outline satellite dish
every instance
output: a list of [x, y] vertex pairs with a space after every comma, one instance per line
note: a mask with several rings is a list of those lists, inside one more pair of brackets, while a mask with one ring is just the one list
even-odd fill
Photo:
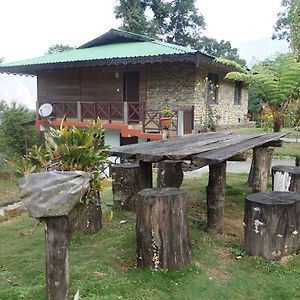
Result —
[[39, 108], [39, 112], [38, 110], [40, 116], [45, 118], [50, 116], [52, 114], [53, 110], [53, 108], [51, 104], [47, 103], [44, 103], [46, 104], [42, 104]]

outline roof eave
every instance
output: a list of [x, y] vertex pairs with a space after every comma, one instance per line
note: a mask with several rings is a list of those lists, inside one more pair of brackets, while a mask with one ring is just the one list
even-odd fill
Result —
[[0, 73], [16, 74], [20, 74], [24, 75], [31, 76], [37, 75], [40, 71], [47, 70], [61, 69], [70, 68], [93, 67], [115, 66], [126, 65], [142, 64], [165, 63], [172, 63], [187, 62], [192, 63], [198, 66], [203, 64], [208, 65], [214, 66], [223, 71], [236, 71], [236, 68], [214, 61], [216, 60], [212, 57], [204, 54], [200, 52], [194, 53], [177, 54], [165, 55], [161, 55], [142, 57], [131, 57], [123, 58], [103, 59], [79, 61], [52, 63], [29, 65], [10, 66], [6, 66], [0, 67]]

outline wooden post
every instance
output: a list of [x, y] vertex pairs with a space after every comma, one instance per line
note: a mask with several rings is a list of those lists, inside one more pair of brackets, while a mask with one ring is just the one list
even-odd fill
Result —
[[166, 160], [164, 161], [160, 161], [158, 164], [157, 183], [157, 187], [175, 187], [179, 188], [181, 186], [183, 179], [182, 161], [172, 160]]
[[300, 193], [300, 167], [294, 166], [286, 166], [278, 165], [272, 167], [272, 190], [274, 191], [291, 192], [295, 192]]
[[295, 159], [295, 164], [296, 166], [300, 166], [300, 155], [297, 155]]
[[135, 211], [136, 204], [138, 197], [138, 192], [140, 191], [139, 176], [139, 165], [130, 163], [131, 164], [119, 164], [111, 166], [112, 187], [113, 195], [113, 202], [119, 207], [129, 210]]
[[152, 173], [152, 163], [150, 162], [139, 161], [140, 183], [140, 187], [141, 191], [143, 189], [152, 188], [153, 184]]
[[245, 249], [248, 255], [261, 256], [270, 260], [275, 260], [288, 255], [300, 248], [300, 230], [299, 226], [300, 198], [300, 194], [284, 192], [272, 192], [268, 193], [257, 193], [249, 195], [246, 198], [244, 220], [244, 227]]
[[208, 230], [211, 230], [222, 233], [223, 232], [224, 220], [225, 195], [226, 175], [226, 161], [215, 165], [209, 165], [209, 179], [207, 189], [207, 208], [208, 226]]
[[[269, 148], [267, 150], [266, 162], [265, 166], [268, 173], [268, 175], [267, 181], [271, 175], [271, 171], [272, 159], [274, 150]], [[254, 159], [252, 159], [251, 164], [251, 166], [248, 178], [248, 185], [251, 187], [253, 187], [254, 175]], [[254, 156], [254, 149], [253, 151], [253, 158]]]
[[128, 103], [129, 102], [125, 101], [124, 102], [123, 106], [124, 105], [123, 109], [124, 115], [124, 124], [128, 124]]
[[268, 176], [270, 172], [269, 169], [270, 164], [269, 161], [270, 157], [268, 154], [268, 148], [266, 147], [255, 147], [253, 151], [253, 178], [252, 189], [254, 193], [259, 192], [263, 192], [267, 191], [267, 188]]
[[47, 300], [70, 300], [70, 288], [69, 265], [68, 259], [69, 255], [69, 246], [71, 235], [71, 226], [67, 216], [60, 217], [46, 217], [41, 219], [45, 222], [45, 237], [46, 259], [46, 280]]
[[177, 136], [183, 136], [184, 134], [184, 112], [183, 110], [179, 110], [177, 116]]
[[78, 122], [82, 122], [82, 111], [81, 102], [77, 102], [77, 120]]
[[175, 188], [164, 188], [160, 189], [155, 188], [151, 189], [146, 189], [140, 192], [137, 207], [137, 219], [136, 223], [137, 245], [137, 263], [139, 267], [144, 268], [164, 269], [173, 270], [179, 269], [191, 263], [192, 261], [192, 255], [191, 242], [189, 236], [189, 229], [186, 200], [182, 190]]

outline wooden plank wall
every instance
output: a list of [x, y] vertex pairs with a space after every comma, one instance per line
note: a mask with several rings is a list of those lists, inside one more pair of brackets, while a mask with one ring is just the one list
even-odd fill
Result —
[[[123, 74], [126, 70], [125, 67], [112, 67], [110, 68], [92, 68], [74, 69], [54, 70], [41, 72], [38, 76], [37, 84], [38, 86], [38, 102], [74, 102], [78, 101], [85, 102], [123, 102]], [[146, 102], [146, 74], [144, 66], [132, 66], [127, 67], [127, 71], [140, 71], [140, 102]], [[119, 78], [115, 78], [115, 72], [119, 72]]]

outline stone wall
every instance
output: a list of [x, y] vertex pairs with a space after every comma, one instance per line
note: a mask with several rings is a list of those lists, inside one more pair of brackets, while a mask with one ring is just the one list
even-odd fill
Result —
[[[208, 108], [207, 103], [207, 77], [209, 72], [213, 74], [213, 70], [209, 71], [201, 66], [197, 68], [194, 65], [181, 63], [176, 65], [159, 64], [149, 65], [147, 69], [147, 109], [159, 109], [168, 105], [174, 108], [189, 108], [194, 105], [195, 107], [195, 127], [206, 126], [208, 118], [207, 113]], [[244, 122], [248, 109], [248, 91], [247, 87], [243, 87], [241, 101], [241, 105], [234, 105], [234, 97], [235, 83], [225, 80], [221, 80], [224, 76], [220, 76], [220, 82], [218, 90], [217, 104], [209, 105], [215, 116], [218, 125], [233, 125]]]
[[178, 63], [180, 64], [159, 64], [149, 65], [147, 68], [147, 90], [146, 94], [147, 100], [147, 109], [159, 109], [168, 106], [176, 108], [182, 108], [186, 107], [188, 108], [194, 105], [195, 68], [195, 66], [191, 64]]

